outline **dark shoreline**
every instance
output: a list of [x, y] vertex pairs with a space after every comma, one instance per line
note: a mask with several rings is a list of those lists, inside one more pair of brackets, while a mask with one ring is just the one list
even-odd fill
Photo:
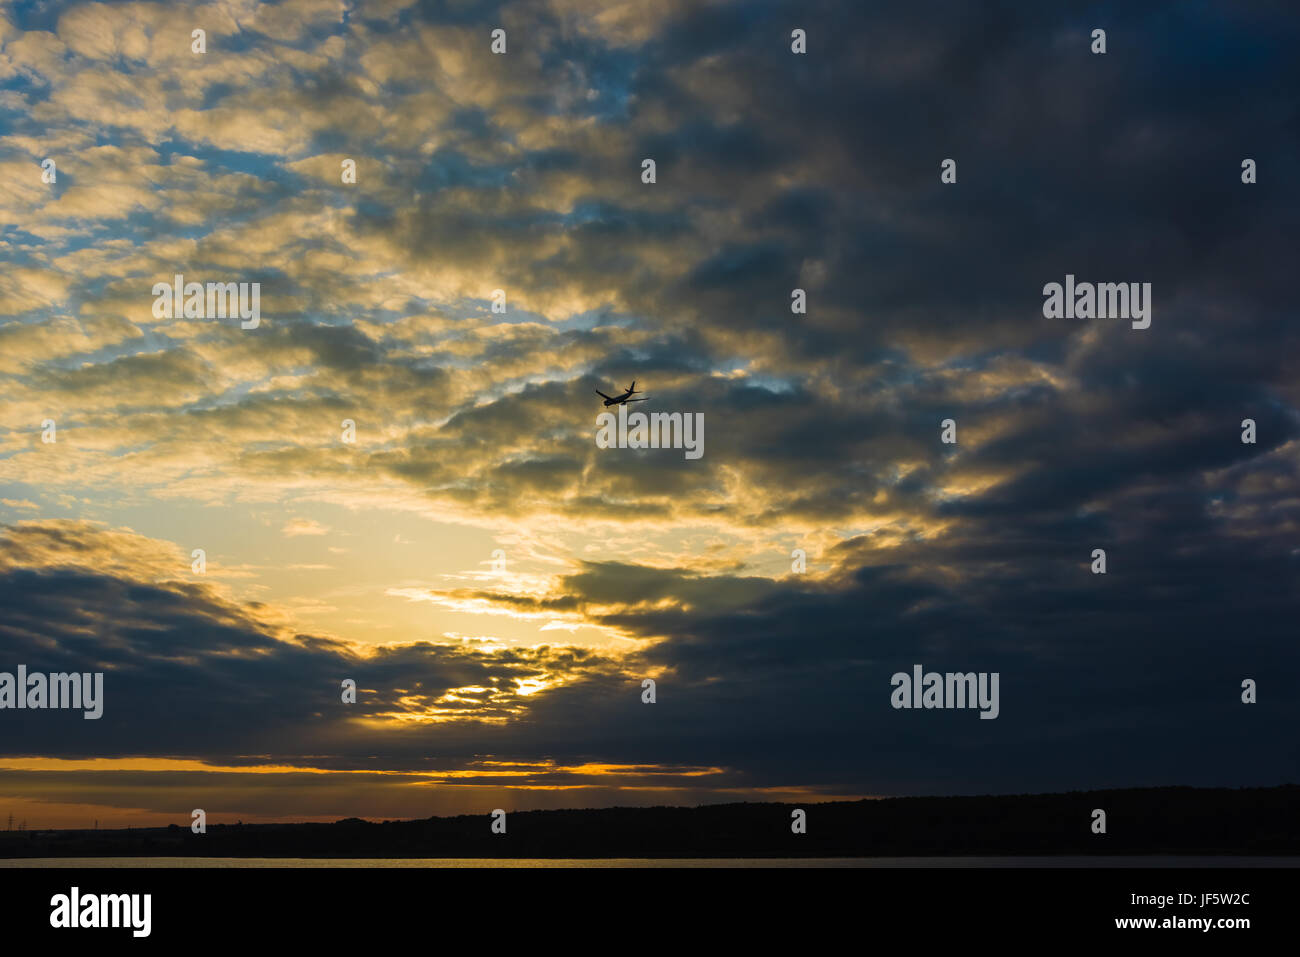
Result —
[[[507, 814], [507, 834], [492, 834], [489, 814], [372, 823], [352, 818], [332, 823], [209, 825], [206, 835], [192, 834], [188, 826], [91, 830], [0, 831], [0, 859], [95, 857], [528, 859], [677, 858], [843, 858], [1092, 855], [1283, 856], [1300, 854], [1300, 786], [1240, 789], [1172, 787], [1025, 795], [893, 798], [820, 804], [750, 803], [705, 806], [526, 811]], [[791, 812], [798, 807], [807, 811], [807, 834], [791, 833]], [[1106, 810], [1107, 834], [1092, 833], [1093, 809]]]

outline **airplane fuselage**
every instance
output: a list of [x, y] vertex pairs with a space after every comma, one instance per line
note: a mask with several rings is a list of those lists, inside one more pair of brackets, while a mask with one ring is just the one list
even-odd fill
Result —
[[613, 396], [608, 396], [598, 390], [595, 391], [604, 400], [603, 405], [607, 408], [625, 404], [630, 401], [642, 401], [640, 400], [631, 398], [639, 393], [635, 388], [635, 380], [633, 380], [629, 388], [619, 395]]

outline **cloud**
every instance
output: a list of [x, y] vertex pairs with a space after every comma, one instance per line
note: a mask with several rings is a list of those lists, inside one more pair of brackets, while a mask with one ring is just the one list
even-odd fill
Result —
[[[0, 22], [0, 174], [11, 187], [0, 201], [0, 491], [7, 506], [49, 517], [5, 532], [6, 634], [32, 659], [111, 666], [121, 723], [94, 748], [27, 720], [32, 752], [314, 761], [367, 774], [471, 768], [476, 754], [641, 767], [721, 768], [704, 792], [787, 786], [840, 794], [1176, 783], [1274, 783], [1290, 771], [1262, 727], [1295, 717], [1279, 695], [1243, 711], [1240, 680], [1294, 668], [1283, 626], [1293, 619], [1300, 415], [1289, 257], [1296, 206], [1282, 171], [1294, 154], [1295, 25], [1267, 3], [1214, 12], [1173, 4], [1115, 14], [1110, 39], [1141, 56], [1088, 53], [1088, 23], [1040, 5], [885, 7], [813, 3], [800, 10], [810, 53], [789, 52], [789, 14], [771, 3], [554, 3], [500, 6], [404, 4], [93, 4], [7, 10]], [[915, 662], [1004, 671], [1003, 717], [967, 726], [887, 708], [888, 675]], [[655, 410], [705, 413], [705, 457], [595, 447], [596, 391], [636, 378]], [[1042, 318], [1041, 288], [1065, 276], [1153, 283], [1152, 328]], [[173, 277], [261, 283], [263, 323], [153, 317], [151, 285]], [[344, 671], [371, 690], [348, 716], [334, 701]], [[1197, 763], [1176, 726], [1194, 729], [1222, 759]], [[510, 576], [475, 576], [498, 543], [510, 553]], [[213, 552], [210, 579], [188, 572], [195, 539]], [[638, 682], [662, 676], [661, 704], [643, 711]], [[349, 536], [323, 566], [311, 538]], [[509, 54], [491, 53], [488, 22], [508, 29]], [[159, 729], [156, 701], [174, 704], [185, 721]], [[1110, 574], [1086, 571], [1092, 548], [1108, 549]], [[1258, 184], [1239, 182], [1244, 155], [1260, 162]], [[194, 24], [208, 29], [208, 53], [189, 52]], [[957, 159], [958, 183], [940, 183], [939, 162]], [[808, 293], [808, 313], [791, 313], [792, 289]], [[946, 418], [957, 421], [956, 445], [938, 440]], [[656, 184], [639, 179], [645, 157], [657, 160]], [[44, 158], [58, 161], [57, 182], [40, 181]], [[357, 183], [338, 178], [345, 158], [357, 160]]]
[[291, 520], [284, 525], [282, 532], [286, 537], [309, 536], [319, 536], [329, 534], [330, 529], [312, 520], [298, 518]]

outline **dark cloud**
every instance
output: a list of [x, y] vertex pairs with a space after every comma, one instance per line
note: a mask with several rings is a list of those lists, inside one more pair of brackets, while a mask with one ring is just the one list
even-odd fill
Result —
[[[1296, 650], [1300, 334], [1293, 323], [1300, 24], [1283, 5], [960, 3], [786, 5], [759, 1], [667, 10], [627, 43], [602, 36], [602, 25], [509, 6], [512, 57], [481, 73], [497, 5], [426, 3], [350, 38], [347, 60], [295, 85], [340, 112], [304, 141], [362, 157], [366, 175], [349, 198], [222, 152], [191, 151], [225, 173], [250, 167], [221, 223], [339, 210], [330, 237], [285, 235], [279, 264], [245, 263], [285, 304], [254, 337], [216, 326], [183, 343], [158, 330], [127, 340], [136, 355], [73, 352], [24, 368], [17, 387], [46, 401], [83, 399], [113, 422], [127, 408], [134, 439], [230, 442], [230, 468], [241, 479], [383, 476], [476, 520], [641, 522], [801, 540], [825, 532], [827, 577], [774, 579], [750, 570], [583, 561], [541, 597], [473, 587], [439, 593], [527, 613], [581, 613], [634, 639], [617, 658], [562, 646], [492, 651], [473, 643], [400, 643], [366, 654], [330, 638], [285, 635], [209, 591], [109, 569], [45, 567], [20, 539], [0, 581], [7, 661], [48, 670], [106, 670], [106, 716], [6, 713], [8, 755], [196, 756], [228, 764], [274, 761], [361, 770], [473, 769], [485, 757], [724, 769], [710, 787], [806, 787], [826, 793], [976, 792], [1167, 784], [1266, 785], [1296, 778]], [[691, 463], [674, 449], [616, 455], [594, 448], [594, 391], [635, 377], [654, 399], [645, 409], [705, 411], [705, 458]], [[381, 84], [362, 76], [365, 48], [428, 25], [470, 28], [484, 45], [464, 56], [463, 103], [408, 72]], [[1001, 673], [1001, 716], [890, 709], [889, 677], [913, 666]], [[1065, 277], [1153, 284], [1153, 325], [1044, 319], [1041, 289]], [[326, 456], [313, 443], [355, 409], [404, 432], [399, 439]], [[196, 241], [193, 268], [238, 255], [216, 234]], [[118, 238], [153, 235], [169, 214], [135, 211]], [[103, 264], [71, 279], [75, 301], [97, 302]], [[430, 707], [447, 709], [439, 723], [357, 721]], [[209, 85], [197, 106], [246, 102], [248, 90]], [[229, 384], [247, 364], [247, 381], [305, 377], [255, 394]], [[494, 287], [511, 294], [508, 318], [480, 308]], [[47, 527], [64, 551], [95, 548], [65, 528]], [[352, 710], [337, 702], [343, 676], [365, 690]], [[640, 678], [659, 675], [659, 703], [640, 704]], [[790, 54], [789, 30], [808, 29], [809, 55]], [[1092, 27], [1108, 29], [1108, 54], [1088, 52]], [[1106, 548], [1110, 574], [1090, 574], [1090, 551]], [[1259, 704], [1240, 704], [1243, 678], [1260, 681]], [[565, 681], [525, 695], [518, 684], [556, 675]], [[789, 312], [794, 287], [808, 291], [808, 315]], [[939, 443], [940, 420], [957, 421], [957, 445]], [[1244, 157], [1259, 162], [1259, 183], [1239, 182]], [[429, 112], [428, 127], [374, 120]], [[658, 183], [640, 183], [640, 161], [657, 159]], [[939, 182], [941, 160], [957, 160], [958, 184]], [[1258, 443], [1240, 442], [1241, 419], [1256, 420]], [[24, 322], [38, 296], [13, 296]]]
[[[427, 643], [383, 647], [364, 657], [340, 642], [316, 638], [274, 639], [249, 615], [195, 588], [150, 585], [69, 569], [10, 569], [0, 580], [10, 661], [37, 670], [105, 670], [105, 712], [99, 722], [60, 712], [6, 712], [14, 756], [195, 756], [216, 764], [281, 763], [353, 769], [419, 771], [470, 768], [482, 757], [515, 761], [543, 755], [559, 764], [680, 765], [722, 768], [730, 786], [778, 788], [794, 783], [830, 794], [1062, 789], [1129, 784], [1265, 784], [1294, 777], [1296, 750], [1271, 731], [1300, 719], [1284, 680], [1300, 663], [1287, 623], [1297, 563], [1290, 554], [1268, 556], [1246, 541], [1212, 552], [1196, 548], [1194, 532], [1127, 538], [1110, 549], [1111, 575], [1092, 576], [1087, 553], [1029, 529], [1018, 528], [1015, 554], [977, 545], [913, 545], [902, 563], [861, 567], [831, 583], [808, 585], [593, 564], [564, 580], [564, 599], [546, 603], [553, 612], [579, 604], [596, 620], [656, 641], [617, 663], [590, 652], [563, 647], [500, 651]], [[1000, 673], [1000, 717], [981, 721], [974, 711], [895, 711], [889, 706], [890, 676], [917, 663], [934, 670]], [[437, 703], [448, 712], [443, 723], [358, 726], [355, 719], [424, 709]], [[522, 697], [515, 681], [564, 674], [563, 685]], [[640, 704], [640, 675], [660, 674], [657, 705]], [[1244, 676], [1260, 681], [1260, 704], [1245, 708], [1238, 698]], [[341, 705], [337, 687], [344, 676], [358, 681], [358, 704]], [[449, 691], [473, 688], [461, 704], [438, 700]], [[465, 593], [507, 603], [488, 591]]]

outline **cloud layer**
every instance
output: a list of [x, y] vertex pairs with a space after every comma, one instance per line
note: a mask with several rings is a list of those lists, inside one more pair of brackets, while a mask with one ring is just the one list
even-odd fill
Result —
[[[1296, 23], [1278, 5], [1090, 7], [835, 4], [518, 2], [458, 4], [239, 1], [201, 4], [0, 3], [0, 494], [3, 669], [106, 671], [106, 717], [6, 712], [0, 792], [69, 821], [90, 807], [177, 820], [206, 776], [232, 817], [375, 816], [583, 803], [686, 803], [743, 796], [1001, 792], [1155, 784], [1267, 785], [1296, 778], [1294, 652], [1300, 460], [1294, 291]], [[596, 448], [596, 395], [635, 379], [651, 398], [643, 410], [705, 412], [705, 455]], [[918, 663], [937, 670], [1001, 672], [1001, 717], [890, 709], [890, 675]], [[1152, 325], [1043, 318], [1042, 287], [1065, 278], [1153, 284]], [[262, 322], [154, 317], [151, 287], [180, 273], [190, 281], [261, 282]], [[1260, 681], [1259, 704], [1240, 703], [1243, 679]], [[1090, 574], [1092, 549], [1107, 550], [1107, 575]], [[643, 678], [659, 682], [655, 706], [640, 703]], [[790, 52], [793, 28], [807, 30], [808, 54]], [[1108, 53], [1089, 52], [1096, 26], [1107, 29]], [[358, 681], [357, 704], [338, 701], [346, 677]], [[1257, 161], [1258, 183], [1241, 183], [1242, 159]], [[944, 158], [957, 160], [957, 183], [939, 181]], [[791, 314], [793, 289], [806, 291], [808, 313]], [[257, 781], [285, 774], [279, 798]]]

